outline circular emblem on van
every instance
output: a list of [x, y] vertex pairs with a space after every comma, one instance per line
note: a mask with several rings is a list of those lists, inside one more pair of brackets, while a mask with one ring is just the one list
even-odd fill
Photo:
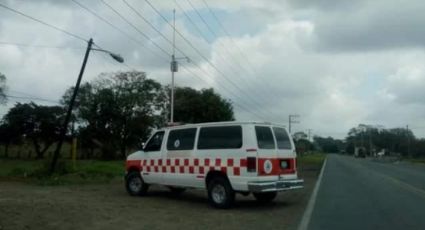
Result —
[[270, 160], [266, 160], [265, 162], [264, 160], [264, 164], [263, 166], [265, 173], [269, 174], [270, 173], [271, 173], [273, 168], [272, 164]]
[[175, 148], [178, 148], [180, 146], [180, 142], [177, 138], [177, 140], [175, 140], [174, 145]]

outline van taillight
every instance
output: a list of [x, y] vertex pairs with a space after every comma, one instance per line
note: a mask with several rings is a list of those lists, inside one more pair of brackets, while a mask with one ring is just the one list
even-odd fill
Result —
[[256, 157], [247, 157], [247, 171], [250, 172], [256, 172], [256, 163], [257, 161]]

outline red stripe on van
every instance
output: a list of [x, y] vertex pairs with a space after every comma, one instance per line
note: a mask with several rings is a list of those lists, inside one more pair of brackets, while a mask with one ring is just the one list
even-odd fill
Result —
[[240, 167], [247, 167], [247, 159], [240, 159]]
[[239, 176], [240, 174], [240, 168], [239, 167], [235, 167], [234, 169], [233, 167], [233, 175], [235, 176]]
[[[296, 172], [295, 163], [295, 159], [293, 158], [259, 158], [258, 161], [258, 168], [259, 172], [258, 173], [260, 176], [271, 175], [294, 174]], [[267, 160], [271, 161], [272, 167], [271, 172], [267, 173], [264, 167]], [[280, 164], [281, 160], [287, 160], [289, 165], [290, 166], [286, 169], [281, 169]]]
[[230, 159], [227, 159], [227, 166], [229, 167], [233, 167], [234, 163], [234, 160], [232, 158], [228, 158]]
[[210, 166], [210, 159], [206, 158], [205, 160], [204, 158], [204, 166]]
[[141, 169], [141, 160], [127, 160], [126, 163], [126, 170], [129, 171], [131, 169], [135, 169], [140, 171]]

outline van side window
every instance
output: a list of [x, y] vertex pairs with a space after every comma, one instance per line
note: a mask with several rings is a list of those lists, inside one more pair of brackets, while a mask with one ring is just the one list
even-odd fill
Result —
[[271, 127], [261, 126], [255, 126], [256, 135], [257, 139], [258, 147], [261, 149], [275, 149], [275, 144], [272, 132], [270, 128]]
[[238, 149], [242, 147], [242, 126], [223, 126], [221, 127], [205, 127], [200, 129], [198, 144], [198, 149]]
[[188, 128], [190, 129], [185, 129], [171, 130], [168, 137], [167, 145], [167, 149], [170, 150], [192, 150], [194, 147], [195, 137], [197, 128]]
[[149, 141], [146, 145], [144, 149], [145, 152], [154, 151], [159, 151], [161, 150], [161, 146], [164, 134], [164, 131], [160, 131], [154, 134], [154, 135]]
[[278, 148], [281, 149], [290, 149], [292, 148], [290, 140], [288, 135], [285, 129], [277, 127], [273, 127], [273, 129], [276, 139]]

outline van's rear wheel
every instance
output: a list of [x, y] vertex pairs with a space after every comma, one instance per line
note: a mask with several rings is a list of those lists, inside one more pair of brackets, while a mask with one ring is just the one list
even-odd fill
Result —
[[272, 201], [276, 198], [277, 194], [277, 192], [266, 192], [262, 193], [253, 193], [253, 194], [257, 201], [263, 203], [267, 203]]
[[219, 208], [224, 209], [229, 208], [233, 205], [235, 197], [235, 193], [232, 188], [228, 180], [222, 177], [215, 177], [209, 182], [208, 187], [208, 198], [211, 205], [217, 208]]
[[141, 196], [146, 195], [147, 192], [149, 187], [149, 184], [146, 184], [140, 174], [140, 172], [135, 171], [131, 171], [126, 177], [126, 188], [128, 193], [133, 196]]

